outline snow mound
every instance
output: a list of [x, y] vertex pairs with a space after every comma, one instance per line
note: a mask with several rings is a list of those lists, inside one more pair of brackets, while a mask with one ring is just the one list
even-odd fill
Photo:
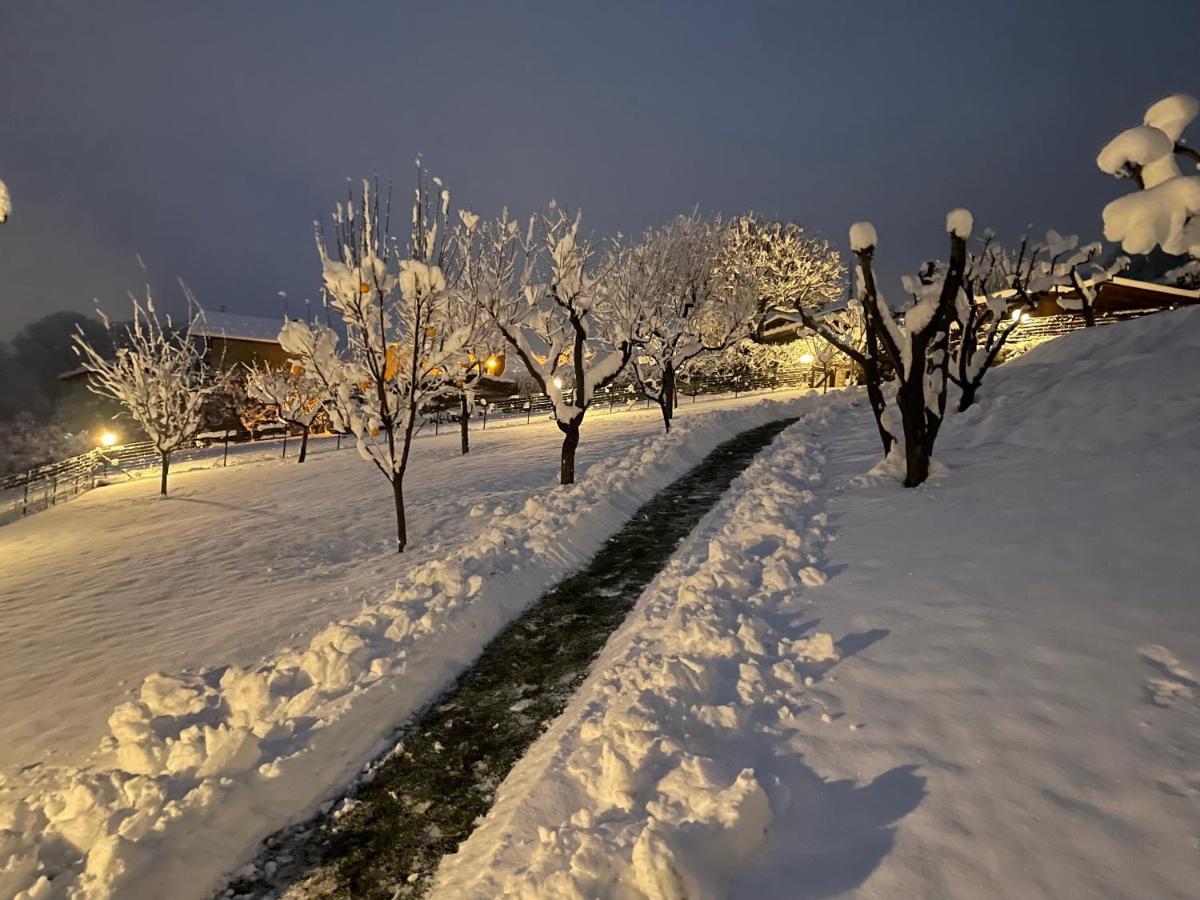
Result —
[[818, 565], [826, 519], [812, 507], [823, 456], [807, 444], [802, 429], [822, 424], [823, 412], [786, 431], [753, 462], [646, 592], [624, 626], [609, 642], [591, 676], [562, 715], [504, 781], [492, 810], [477, 830], [441, 867], [434, 896], [573, 898], [584, 897], [717, 898], [763, 844], [777, 807], [787, 802], [775, 783], [756, 774], [755, 759], [764, 749], [753, 737], [799, 720], [796, 711], [815, 704], [806, 692], [814, 677], [841, 657], [830, 634], [779, 631], [772, 623], [781, 607], [824, 583]]
[[962, 416], [951, 419], [952, 441], [973, 447], [999, 443], [1051, 452], [1134, 453], [1150, 458], [1161, 455], [1200, 454], [1200, 406], [1193, 387], [1200, 382], [1200, 306], [1181, 310], [1169, 311], [1110, 326], [1083, 329], [1037, 346], [997, 371], [979, 403]]
[[[306, 647], [283, 650], [249, 669], [229, 666], [198, 673], [154, 673], [108, 718], [110, 735], [82, 767], [44, 768], [0, 782], [0, 897], [37, 897], [52, 886], [55, 895], [79, 898], [203, 897], [253, 852], [256, 842], [316, 806], [381, 749], [390, 730], [443, 689], [500, 628], [546, 588], [583, 563], [647, 499], [734, 434], [807, 408], [842, 401], [837, 393], [827, 398], [759, 402], [681, 419], [671, 433], [643, 439], [624, 456], [593, 464], [575, 485], [535, 495], [518, 508], [492, 517], [473, 543], [443, 559], [416, 566], [392, 594], [317, 633]], [[740, 803], [752, 817], [758, 801], [748, 780], [732, 780], [713, 808], [718, 819]]]

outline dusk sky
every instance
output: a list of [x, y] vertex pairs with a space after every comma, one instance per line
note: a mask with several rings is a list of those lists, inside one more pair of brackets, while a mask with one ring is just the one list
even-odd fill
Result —
[[0, 231], [0, 338], [50, 311], [101, 306], [119, 316], [144, 280], [134, 256], [141, 253], [167, 306], [178, 303], [177, 276], [189, 282], [205, 308], [278, 316], [283, 289], [294, 313], [320, 294], [311, 223], [345, 193], [345, 180], [377, 173], [407, 193], [416, 154], [448, 182], [457, 204], [488, 215], [507, 205], [522, 216], [551, 198], [583, 211], [586, 226], [602, 234], [640, 231], [694, 205], [728, 214], [750, 209], [802, 223], [844, 249], [849, 223], [870, 218], [880, 231], [879, 263], [886, 284], [946, 249], [942, 229], [946, 209], [965, 205], [1003, 238], [1016, 239], [1028, 224], [1099, 238], [1101, 206], [1129, 187], [1097, 172], [1093, 160], [1101, 145], [1165, 93], [1200, 91], [1195, 48], [1200, 2], [1037, 2], [677, 3], [92, 2], [0, 2], [0, 176], [12, 192], [13, 217]]

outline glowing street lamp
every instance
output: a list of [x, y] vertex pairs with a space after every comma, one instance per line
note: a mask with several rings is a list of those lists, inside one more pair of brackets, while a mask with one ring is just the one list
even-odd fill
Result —
[[114, 432], [106, 430], [101, 435], [99, 439], [100, 445], [107, 448], [112, 447], [118, 443], [118, 437]]
[[561, 377], [555, 376], [553, 379], [553, 383], [556, 389], [562, 390], [563, 386], [563, 381]]
[[813, 354], [809, 352], [804, 352], [800, 357], [800, 363], [803, 365], [811, 365], [814, 360]]
[[498, 364], [497, 358], [493, 355], [488, 357], [485, 362], [485, 367], [489, 373], [494, 371]]

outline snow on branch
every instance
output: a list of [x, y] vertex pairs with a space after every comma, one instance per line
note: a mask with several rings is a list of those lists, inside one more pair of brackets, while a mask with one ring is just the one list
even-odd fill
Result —
[[597, 391], [614, 381], [629, 361], [644, 317], [645, 287], [619, 280], [618, 271], [629, 262], [619, 244], [601, 250], [581, 233], [581, 220], [552, 203], [545, 211], [531, 217], [523, 227], [505, 211], [499, 219], [476, 228], [477, 234], [468, 244], [470, 259], [463, 259], [463, 288], [485, 311], [552, 403], [556, 423], [564, 435], [560, 481], [570, 484], [574, 478], [574, 449], [578, 442], [580, 424]]
[[116, 350], [113, 358], [107, 358], [90, 345], [80, 330], [75, 337], [75, 348], [89, 374], [88, 388], [94, 393], [117, 401], [139, 425], [153, 444], [163, 461], [161, 493], [166, 494], [166, 478], [170, 454], [188, 445], [202, 428], [204, 401], [220, 386], [204, 362], [206, 347], [204, 340], [192, 332], [204, 315], [185, 286], [189, 309], [187, 322], [181, 327], [174, 327], [169, 317], [160, 319], [148, 288], [144, 302], [132, 297], [132, 319], [123, 332], [114, 335], [108, 319], [104, 320]]
[[1188, 95], [1175, 94], [1158, 101], [1146, 111], [1143, 124], [1121, 132], [1102, 149], [1097, 158], [1097, 166], [1106, 173], [1136, 181], [1141, 190], [1117, 199], [1106, 205], [1103, 214], [1105, 238], [1119, 242], [1128, 253], [1147, 253], [1157, 245], [1170, 254], [1186, 254], [1200, 258], [1200, 175], [1183, 175], [1178, 160], [1187, 159], [1192, 168], [1200, 167], [1200, 152], [1183, 143], [1183, 132], [1200, 113], [1200, 102]]
[[682, 368], [701, 354], [723, 350], [747, 332], [757, 312], [756, 297], [745, 280], [735, 281], [725, 278], [718, 266], [728, 230], [718, 217], [707, 222], [696, 213], [680, 216], [662, 228], [649, 230], [640, 242], [624, 251], [614, 277], [614, 291], [626, 295], [626, 303], [643, 310], [633, 360], [634, 379], [643, 395], [659, 404], [668, 431], [677, 405], [676, 378]]
[[456, 322], [449, 296], [461, 274], [459, 230], [467, 228], [465, 217], [456, 228], [450, 217], [450, 194], [439, 179], [430, 177], [419, 162], [408, 241], [403, 249], [389, 232], [390, 191], [385, 198], [367, 181], [333, 212], [333, 233], [327, 238], [319, 227], [316, 235], [328, 307], [339, 315], [347, 331], [346, 348], [339, 351], [336, 332], [326, 326], [286, 322], [279, 339], [306, 375], [323, 388], [325, 404], [335, 428], [355, 436], [360, 455], [373, 463], [392, 484], [397, 516], [398, 549], [403, 550], [407, 540], [402, 488], [413, 437], [423, 410], [440, 397], [455, 390], [474, 338], [470, 323]]

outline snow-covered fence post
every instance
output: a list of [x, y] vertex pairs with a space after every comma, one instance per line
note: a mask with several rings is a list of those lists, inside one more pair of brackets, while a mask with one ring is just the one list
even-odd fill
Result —
[[1186, 94], [1173, 94], [1147, 108], [1142, 125], [1125, 130], [1106, 145], [1097, 156], [1097, 166], [1106, 173], [1135, 181], [1140, 190], [1107, 203], [1103, 211], [1104, 232], [1107, 239], [1119, 242], [1127, 253], [1146, 254], [1157, 245], [1166, 253], [1200, 258], [1200, 175], [1183, 175], [1176, 158], [1187, 159], [1194, 168], [1200, 168], [1200, 152], [1184, 143], [1183, 132], [1200, 114], [1200, 101]]
[[[617, 378], [630, 359], [642, 310], [628, 307], [620, 293], [609, 293], [609, 282], [619, 250], [601, 256], [580, 233], [580, 216], [570, 217], [554, 203], [542, 214], [531, 217], [524, 231], [505, 211], [498, 220], [484, 225], [464, 267], [463, 288], [488, 314], [552, 405], [556, 425], [563, 434], [560, 465], [560, 484], [573, 484], [581, 423], [596, 393]], [[568, 385], [563, 372], [571, 372], [573, 383]]]
[[[133, 319], [122, 335], [114, 336], [115, 359], [106, 359], [88, 343], [81, 331], [75, 337], [75, 348], [90, 376], [88, 386], [93, 393], [116, 400], [148, 435], [160, 458], [161, 471], [160, 494], [166, 496], [171, 454], [191, 442], [203, 425], [203, 401], [221, 385], [211, 375], [204, 362], [205, 344], [192, 330], [203, 315], [185, 287], [189, 305], [189, 320], [182, 330], [173, 328], [169, 316], [164, 326], [157, 316], [152, 297], [148, 291], [145, 304], [133, 298]], [[105, 326], [111, 331], [110, 322], [105, 318]]]
[[875, 228], [868, 222], [857, 222], [850, 230], [851, 247], [859, 263], [863, 307], [868, 333], [874, 336], [878, 348], [886, 356], [897, 376], [896, 404], [901, 417], [906, 487], [915, 487], [927, 480], [934, 445], [944, 416], [948, 360], [949, 326], [962, 285], [966, 264], [966, 243], [974, 223], [971, 214], [963, 208], [949, 212], [945, 225], [950, 238], [950, 257], [947, 267], [927, 266], [917, 279], [906, 279], [905, 284], [915, 301], [905, 312], [903, 324], [899, 323], [876, 287], [872, 265], [877, 242]]

